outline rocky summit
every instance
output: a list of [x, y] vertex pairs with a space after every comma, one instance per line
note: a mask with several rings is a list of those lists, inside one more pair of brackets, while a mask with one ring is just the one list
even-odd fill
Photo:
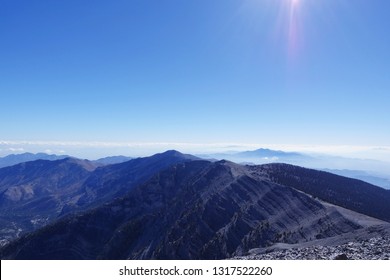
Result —
[[[257, 253], [254, 249], [252, 253], [245, 256], [237, 257], [234, 259], [245, 260], [390, 260], [390, 229], [389, 225], [384, 224], [387, 228], [386, 233], [382, 230], [374, 229], [374, 227], [370, 228], [372, 234], [368, 233], [366, 237], [359, 236], [358, 238], [350, 236], [350, 241], [337, 245], [329, 245], [332, 243], [337, 243], [342, 242], [343, 238], [340, 238], [339, 242], [337, 242], [338, 238], [333, 238], [333, 242], [328, 245], [318, 245], [304, 244], [293, 246], [286, 244], [281, 244], [267, 250], [274, 252], [262, 253]], [[325, 239], [321, 242], [317, 242], [326, 244]]]
[[331, 246], [315, 246], [303, 248], [296, 248], [263, 254], [238, 257], [235, 259], [246, 260], [390, 260], [390, 237], [386, 236], [387, 237], [377, 237], [359, 242], [349, 242], [343, 245]]

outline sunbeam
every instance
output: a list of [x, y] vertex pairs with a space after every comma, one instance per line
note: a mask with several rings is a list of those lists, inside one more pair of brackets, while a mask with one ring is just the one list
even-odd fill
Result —
[[302, 1], [298, 0], [289, 0], [287, 4], [288, 5], [287, 7], [289, 16], [288, 25], [288, 35], [287, 33], [288, 39], [287, 37], [288, 43], [287, 45], [288, 49], [288, 56], [290, 60], [294, 60], [298, 54], [299, 50], [301, 46], [301, 38], [302, 34], [301, 29], [299, 23], [299, 7]]

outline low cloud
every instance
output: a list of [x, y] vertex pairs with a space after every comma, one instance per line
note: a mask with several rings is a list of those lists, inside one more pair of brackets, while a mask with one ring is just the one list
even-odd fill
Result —
[[390, 146], [368, 146], [346, 145], [301, 145], [279, 144], [249, 143], [197, 143], [175, 142], [128, 142], [106, 141], [31, 141], [27, 140], [23, 141], [16, 141], [0, 140], [0, 150], [2, 155], [9, 153], [21, 152], [26, 151], [35, 153], [44, 151], [47, 153], [68, 154], [74, 156], [90, 158], [101, 157], [111, 155], [145, 156], [171, 149], [178, 150], [185, 153], [196, 154], [202, 154], [223, 153], [235, 151], [249, 151], [261, 148], [265, 148], [290, 152], [297, 152], [309, 154], [330, 155], [366, 159], [375, 159], [385, 161], [389, 161], [390, 155]]
[[7, 149], [8, 151], [13, 152], [23, 152], [26, 150], [23, 148], [15, 148], [11, 147]]
[[390, 147], [386, 147], [388, 146], [384, 147], [373, 147], [372, 150], [377, 151], [390, 151]]

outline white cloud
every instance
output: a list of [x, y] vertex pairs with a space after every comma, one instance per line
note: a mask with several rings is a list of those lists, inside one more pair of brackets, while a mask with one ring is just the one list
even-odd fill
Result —
[[24, 148], [15, 148], [11, 147], [7, 149], [8, 151], [13, 152], [21, 152], [25, 151]]
[[280, 159], [277, 157], [264, 157], [261, 159], [268, 161], [277, 161]]

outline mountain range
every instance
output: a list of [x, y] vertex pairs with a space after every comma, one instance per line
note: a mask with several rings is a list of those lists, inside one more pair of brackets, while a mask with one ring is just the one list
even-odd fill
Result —
[[[68, 159], [53, 161], [35, 161], [0, 169], [0, 219], [4, 246], [0, 250], [0, 258], [5, 259], [221, 259], [245, 255], [257, 248], [267, 248], [280, 244], [297, 244], [332, 239], [353, 239], [354, 232], [370, 233], [372, 224], [387, 224], [390, 220], [390, 192], [365, 182], [329, 173], [286, 164], [242, 165], [227, 161], [208, 161], [174, 151], [168, 151], [151, 157], [134, 159], [123, 163], [101, 166], [93, 162]], [[34, 224], [35, 219], [42, 219], [41, 224]]]
[[[0, 168], [11, 166], [21, 163], [26, 162], [38, 160], [48, 160], [53, 161], [61, 159], [69, 158], [72, 156], [64, 155], [59, 155], [43, 153], [23, 153], [21, 154], [11, 154], [4, 157], [0, 157]], [[95, 160], [91, 160], [91, 161], [101, 165], [106, 165], [120, 163], [133, 159], [132, 157], [122, 156], [110, 156]], [[74, 158], [76, 157], [71, 157]]]
[[[370, 160], [361, 160], [338, 157], [334, 157], [322, 155], [313, 155], [295, 152], [288, 152], [261, 148], [256, 150], [239, 152], [237, 151], [232, 151], [224, 153], [210, 154], [201, 154], [196, 156], [211, 161], [215, 161], [225, 159], [241, 164], [249, 164], [286, 163], [310, 168], [314, 168], [343, 176], [362, 180], [371, 184], [379, 186], [386, 189], [390, 189], [390, 164], [378, 161]], [[29, 153], [23, 153], [21, 154], [13, 154], [0, 158], [0, 168], [13, 165], [24, 162], [32, 161], [40, 159], [49, 160], [56, 160], [71, 157], [66, 155], [51, 155], [44, 153], [39, 153], [35, 154]], [[121, 163], [134, 159], [134, 157], [120, 156], [110, 156], [90, 161], [95, 163], [100, 166]], [[361, 170], [353, 169], [354, 168], [361, 168]]]
[[39, 160], [56, 160], [63, 159], [68, 157], [70, 156], [64, 155], [53, 155], [55, 154], [50, 155], [45, 153], [39, 153], [35, 154], [31, 153], [24, 153], [20, 154], [11, 154], [4, 157], [0, 157], [0, 168], [14, 165], [25, 162]]
[[390, 190], [390, 163], [376, 160], [355, 159], [349, 158], [317, 154], [313, 154], [294, 152], [288, 152], [261, 148], [256, 150], [239, 152], [240, 151], [232, 151], [223, 153], [209, 154], [200, 154], [199, 157], [209, 160], [229, 160], [241, 164], [248, 164], [252, 165], [274, 163], [285, 163], [309, 168], [313, 168], [330, 172], [336, 174], [361, 180]]

